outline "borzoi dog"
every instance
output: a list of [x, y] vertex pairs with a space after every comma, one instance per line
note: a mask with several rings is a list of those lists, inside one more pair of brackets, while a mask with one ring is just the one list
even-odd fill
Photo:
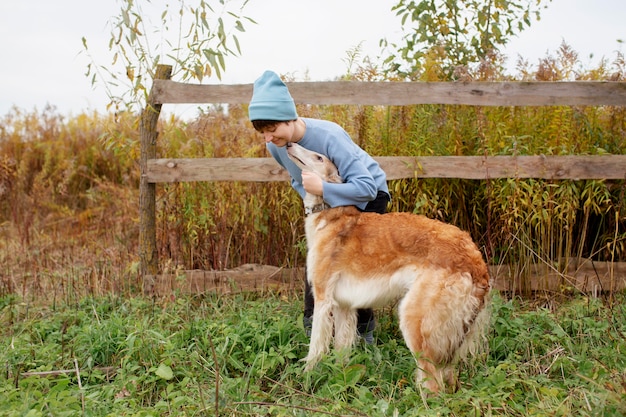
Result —
[[[361, 212], [352, 206], [328, 208], [321, 197], [307, 194], [304, 199], [306, 217], [305, 228], [308, 249], [307, 258], [307, 277], [313, 289], [315, 304], [310, 343], [305, 370], [310, 370], [328, 350], [333, 336], [335, 349], [350, 348], [355, 342], [357, 317], [356, 310], [360, 308], [379, 308], [399, 300], [398, 311], [400, 329], [407, 345], [417, 361], [416, 381], [434, 393], [447, 386], [456, 390], [456, 374], [453, 369], [454, 363], [466, 354], [483, 329], [478, 316], [487, 317], [485, 306], [490, 288], [488, 270], [480, 252], [468, 233], [454, 226], [419, 215], [404, 213], [381, 214]], [[335, 166], [326, 156], [308, 150], [296, 144], [290, 144], [287, 150], [291, 160], [303, 170], [314, 172], [327, 182], [343, 182]]]

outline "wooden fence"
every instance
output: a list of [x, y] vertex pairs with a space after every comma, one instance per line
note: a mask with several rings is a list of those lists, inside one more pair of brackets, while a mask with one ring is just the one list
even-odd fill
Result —
[[[170, 81], [171, 66], [159, 66], [141, 121], [140, 194], [140, 269], [142, 277], [155, 276], [158, 272], [156, 236], [155, 187], [157, 183], [199, 181], [286, 181], [289, 175], [271, 158], [212, 158], [190, 159], [157, 158], [156, 147], [158, 137], [157, 122], [163, 104], [190, 103], [211, 103], [234, 104], [248, 103], [252, 95], [252, 84], [238, 85], [196, 85]], [[300, 104], [414, 105], [421, 104], [447, 104], [485, 106], [548, 106], [559, 105], [626, 106], [626, 82], [367, 82], [340, 81], [336, 82], [299, 82], [287, 83], [294, 100]], [[499, 178], [590, 179], [626, 179], [626, 155], [570, 156], [538, 156], [424, 156], [376, 157], [390, 180], [406, 178], [451, 178], [474, 179]]]

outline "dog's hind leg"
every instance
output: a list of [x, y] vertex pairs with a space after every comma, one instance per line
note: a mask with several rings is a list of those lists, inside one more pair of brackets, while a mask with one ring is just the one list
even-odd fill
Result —
[[416, 376], [416, 384], [424, 386], [434, 393], [438, 392], [443, 382], [438, 367], [438, 363], [427, 343], [428, 334], [424, 334], [423, 323], [428, 313], [428, 308], [421, 304], [425, 292], [421, 294], [423, 285], [414, 285], [401, 301], [398, 308], [399, 323], [406, 345], [413, 354], [416, 360], [417, 367]]
[[314, 366], [329, 349], [333, 331], [333, 316], [332, 318], [333, 303], [331, 299], [315, 300], [312, 328], [308, 354], [305, 359], [306, 362], [305, 371], [311, 370]]
[[449, 388], [454, 388], [456, 379], [451, 364], [455, 361], [460, 347], [463, 343], [479, 308], [479, 301], [472, 295], [473, 287], [471, 276], [466, 273], [449, 274], [444, 271], [430, 271], [428, 278], [416, 282], [403, 299], [399, 307], [400, 324], [407, 346], [417, 356], [418, 363], [417, 381], [435, 393], [444, 387], [444, 382], [453, 385]]

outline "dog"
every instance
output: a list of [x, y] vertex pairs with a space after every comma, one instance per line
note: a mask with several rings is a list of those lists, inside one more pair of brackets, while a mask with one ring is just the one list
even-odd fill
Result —
[[[330, 208], [321, 197], [307, 193], [303, 201], [305, 208], [305, 231], [307, 243], [307, 278], [313, 289], [315, 307], [305, 371], [310, 371], [328, 350], [332, 339], [336, 350], [352, 348], [356, 340], [357, 308], [378, 308], [398, 302], [399, 325], [406, 344], [417, 360], [416, 383], [436, 394], [443, 389], [454, 390], [458, 389], [454, 365], [469, 353], [473, 353], [484, 330], [490, 283], [488, 269], [480, 251], [468, 233], [452, 225], [420, 215], [397, 212], [381, 214], [360, 211], [354, 206]], [[296, 143], [291, 143], [286, 150], [290, 158], [302, 170], [316, 173], [326, 182], [341, 183], [342, 179], [334, 164], [324, 155], [306, 149]]]

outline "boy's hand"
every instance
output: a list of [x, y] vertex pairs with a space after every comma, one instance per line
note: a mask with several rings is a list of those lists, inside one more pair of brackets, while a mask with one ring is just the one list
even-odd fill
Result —
[[323, 182], [321, 178], [316, 174], [306, 171], [302, 171], [302, 183], [304, 188], [306, 192], [314, 195], [321, 196], [323, 195]]

